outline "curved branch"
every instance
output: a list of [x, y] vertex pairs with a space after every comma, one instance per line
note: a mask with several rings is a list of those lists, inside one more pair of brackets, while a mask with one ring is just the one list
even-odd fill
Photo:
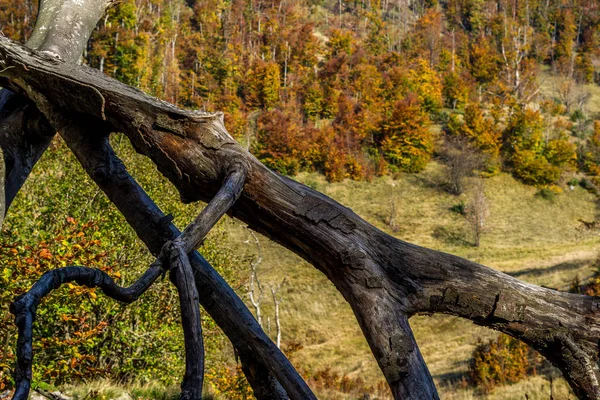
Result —
[[162, 273], [161, 263], [153, 263], [145, 273], [133, 284], [127, 288], [123, 288], [117, 285], [111, 277], [101, 270], [77, 266], [61, 268], [46, 272], [32, 287], [29, 291], [17, 297], [10, 307], [10, 311], [15, 315], [15, 319], [18, 330], [17, 353], [17, 365], [15, 374], [16, 386], [13, 400], [26, 400], [29, 394], [32, 374], [33, 351], [32, 346], [32, 330], [37, 308], [41, 300], [53, 290], [68, 282], [75, 282], [90, 287], [99, 287], [108, 296], [120, 302], [130, 303], [134, 301], [150, 287]]
[[187, 254], [199, 247], [208, 233], [225, 213], [231, 208], [242, 192], [247, 174], [246, 169], [242, 166], [236, 166], [233, 171], [228, 174], [222, 186], [214, 197], [196, 218], [183, 232], [177, 240], [183, 244], [183, 248]]
[[[317, 399], [289, 361], [264, 332], [243, 302], [223, 279], [198, 252], [191, 252], [189, 257], [193, 270], [200, 303], [224, 332], [234, 345], [243, 363], [243, 369], [259, 400], [290, 399], [294, 400]], [[102, 123], [90, 126], [89, 121], [70, 116], [55, 115], [56, 119], [52, 122], [59, 128], [61, 135], [86, 171], [117, 207], [141, 239], [156, 256], [168, 241], [177, 239], [181, 234], [153, 201], [128, 173], [123, 164], [109, 144], [106, 128]]]
[[175, 242], [168, 242], [163, 250], [166, 254], [158, 258], [168, 257], [168, 263], [171, 273], [171, 280], [178, 289], [179, 295], [184, 336], [186, 369], [183, 381], [181, 385], [181, 400], [201, 400], [204, 374], [204, 358], [203, 337], [198, 299], [198, 294], [192, 269], [189, 259], [181, 243]]

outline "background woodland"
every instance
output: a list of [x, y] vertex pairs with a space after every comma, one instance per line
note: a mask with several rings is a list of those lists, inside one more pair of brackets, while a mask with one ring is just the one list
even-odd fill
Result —
[[[455, 196], [465, 192], [464, 177], [488, 177], [493, 187], [536, 191], [549, 198], [578, 183], [593, 194], [600, 183], [600, 108], [593, 106], [593, 92], [600, 82], [600, 4], [594, 0], [384, 0], [380, 2], [320, 0], [123, 0], [101, 21], [81, 61], [157, 97], [186, 108], [225, 112], [225, 122], [232, 135], [268, 166], [286, 175], [303, 174], [306, 183], [321, 190], [329, 183], [352, 179], [356, 192], [363, 183], [407, 173], [425, 177], [445, 163], [444, 190]], [[43, 272], [58, 266], [78, 264], [99, 267], [124, 283], [151, 260], [102, 194], [88, 182], [62, 142], [57, 140], [38, 168], [45, 173], [33, 176], [9, 214], [0, 243], [0, 390], [10, 388], [16, 330], [7, 308], [11, 298], [27, 289]], [[172, 385], [182, 369], [178, 323], [177, 296], [166, 281], [152, 290], [134, 307], [119, 306], [86, 288], [72, 286], [53, 295], [39, 311], [45, 323], [37, 328], [35, 382], [60, 386], [73, 381], [104, 377], [114, 382], [158, 382], [161, 388]], [[257, 263], [253, 236], [224, 228], [212, 235], [201, 251], [237, 290], [248, 290], [248, 266]], [[206, 317], [208, 379], [213, 396], [225, 393], [227, 398], [251, 398], [251, 392], [233, 361], [231, 349], [214, 323]], [[303, 363], [301, 371], [322, 393], [372, 394], [385, 397], [388, 391], [380, 378], [366, 380], [302, 361], [302, 340], [283, 340], [285, 353]], [[172, 204], [176, 192], [118, 134], [112, 141], [149, 193], [183, 225], [198, 213], [197, 207]], [[0, 31], [19, 42], [28, 39], [37, 10], [37, 0], [0, 0]], [[386, 210], [374, 216], [385, 228], [410, 240], [416, 229], [399, 227], [402, 200], [395, 184], [386, 187]], [[537, 368], [527, 350], [499, 339], [488, 347], [516, 348], [501, 360], [516, 358], [519, 378]], [[493, 378], [493, 368], [473, 380], [489, 391], [498, 383], [510, 383], [512, 378]], [[594, 220], [587, 191], [576, 199], [585, 211], [568, 217]], [[433, 232], [455, 253], [461, 238], [448, 230]], [[450, 219], [470, 214], [462, 200]], [[572, 290], [596, 290], [577, 280]], [[498, 214], [491, 198], [491, 221]], [[507, 183], [509, 173], [521, 183]], [[248, 251], [233, 251], [241, 242]], [[258, 249], [276, 258], [267, 247]]]

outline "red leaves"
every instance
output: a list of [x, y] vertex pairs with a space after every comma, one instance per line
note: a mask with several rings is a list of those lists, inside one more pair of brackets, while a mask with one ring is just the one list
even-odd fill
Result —
[[52, 255], [48, 249], [47, 248], [43, 248], [38, 254], [39, 257], [43, 259], [48, 259], [46, 260], [52, 259]]

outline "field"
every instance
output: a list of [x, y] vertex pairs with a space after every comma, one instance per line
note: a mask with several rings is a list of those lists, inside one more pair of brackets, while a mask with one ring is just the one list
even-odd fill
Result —
[[[370, 182], [327, 183], [318, 174], [302, 174], [296, 179], [323, 192], [351, 208], [369, 222], [403, 240], [468, 258], [536, 284], [566, 290], [576, 274], [583, 282], [593, 271], [592, 264], [600, 248], [600, 239], [596, 234], [583, 229], [580, 220], [593, 221], [597, 210], [595, 197], [580, 187], [568, 188], [551, 200], [538, 196], [535, 188], [521, 184], [508, 175], [502, 174], [485, 180], [485, 190], [490, 209], [488, 227], [479, 248], [474, 248], [464, 216], [452, 211], [453, 206], [467, 201], [468, 194], [458, 197], [446, 194], [438, 187], [443, 166], [434, 163], [422, 174], [380, 178]], [[382, 377], [349, 307], [326, 278], [305, 262], [269, 240], [260, 238], [263, 260], [258, 269], [265, 287], [286, 280], [281, 295], [283, 343], [299, 343], [303, 347], [293, 355], [293, 361], [299, 366], [313, 372], [331, 367], [335, 372], [352, 377], [361, 377], [368, 382], [380, 381]], [[513, 387], [499, 390], [486, 397], [471, 389], [462, 388], [471, 352], [478, 341], [493, 338], [498, 334], [451, 316], [414, 317], [411, 321], [424, 356], [444, 398], [461, 399], [479, 398], [504, 399], [523, 398], [523, 393], [528, 393], [531, 398], [549, 398], [549, 382], [543, 377], [538, 376]], [[251, 257], [256, 256], [256, 248], [248, 231], [237, 222], [229, 220], [231, 246]], [[564, 382], [554, 379], [555, 398], [567, 398]], [[388, 225], [393, 201], [395, 205], [397, 229], [393, 231]], [[272, 315], [271, 303], [267, 299], [262, 313]], [[341, 394], [329, 393], [330, 398], [346, 398]]]

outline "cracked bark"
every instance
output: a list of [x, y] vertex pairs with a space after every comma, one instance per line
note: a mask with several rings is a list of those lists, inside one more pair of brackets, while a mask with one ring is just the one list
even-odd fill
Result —
[[[576, 394], [583, 399], [599, 399], [597, 354], [600, 335], [599, 302], [597, 298], [562, 293], [524, 283], [486, 267], [454, 256], [415, 246], [389, 236], [364, 221], [350, 210], [314, 190], [270, 171], [233, 141], [224, 129], [220, 115], [184, 111], [156, 100], [87, 68], [70, 66], [51, 61], [27, 51], [5, 39], [0, 39], [0, 59], [16, 67], [3, 72], [11, 84], [23, 91], [50, 117], [52, 113], [45, 99], [52, 99], [52, 105], [107, 126], [107, 130], [124, 132], [139, 152], [148, 156], [178, 189], [184, 201], [211, 200], [220, 188], [224, 178], [234, 165], [245, 163], [249, 169], [243, 193], [229, 212], [253, 228], [292, 250], [320, 269], [336, 286], [350, 304], [378, 362], [396, 398], [437, 398], [435, 388], [410, 330], [408, 318], [414, 314], [439, 312], [468, 318], [478, 324], [505, 332], [526, 342], [559, 367]], [[27, 74], [20, 67], [21, 63], [27, 65]]]
[[[334, 283], [350, 304], [377, 360], [396, 398], [439, 398], [411, 331], [407, 318], [418, 313], [443, 313], [456, 315], [509, 334], [526, 342], [559, 367], [579, 398], [600, 399], [598, 380], [598, 345], [600, 338], [600, 299], [557, 292], [525, 283], [481, 265], [450, 255], [415, 246], [389, 236], [364, 221], [350, 210], [314, 190], [270, 171], [238, 145], [226, 132], [221, 115], [184, 111], [149, 97], [88, 68], [73, 66], [23, 48], [0, 37], [0, 61], [4, 62], [6, 84], [30, 98], [55, 126], [58, 119], [81, 125], [79, 129], [66, 129], [71, 148], [77, 153], [75, 142], [83, 140], [87, 133], [81, 127], [97, 126], [104, 132], [119, 131], [125, 133], [139, 152], [148, 156], [179, 190], [183, 201], [212, 200], [219, 191], [225, 178], [237, 164], [248, 166], [243, 193], [228, 213], [248, 223], [250, 227], [289, 248], [317, 267]], [[244, 357], [261, 361], [289, 392], [297, 385], [299, 397], [303, 386], [273, 367], [290, 363], [258, 338], [233, 332], [234, 316], [248, 312], [246, 308], [240, 309], [237, 297], [224, 290], [228, 303], [216, 296], [215, 287], [227, 288], [223, 281], [193, 253], [190, 257], [201, 302], [230, 336]], [[97, 148], [92, 146], [77, 156], [142, 237], [139, 227], [165, 225], [160, 212], [124, 172], [118, 177], [108, 168], [91, 165], [80, 156], [93, 156]], [[135, 192], [129, 204], [122, 204], [128, 196], [115, 193], [123, 188]], [[166, 240], [146, 238], [156, 253]], [[163, 236], [177, 237], [172, 227], [162, 227]], [[111, 157], [107, 166], [122, 167]], [[103, 156], [110, 156], [110, 149], [104, 148]], [[273, 378], [264, 378], [265, 388]], [[149, 221], [139, 220], [150, 215]]]

